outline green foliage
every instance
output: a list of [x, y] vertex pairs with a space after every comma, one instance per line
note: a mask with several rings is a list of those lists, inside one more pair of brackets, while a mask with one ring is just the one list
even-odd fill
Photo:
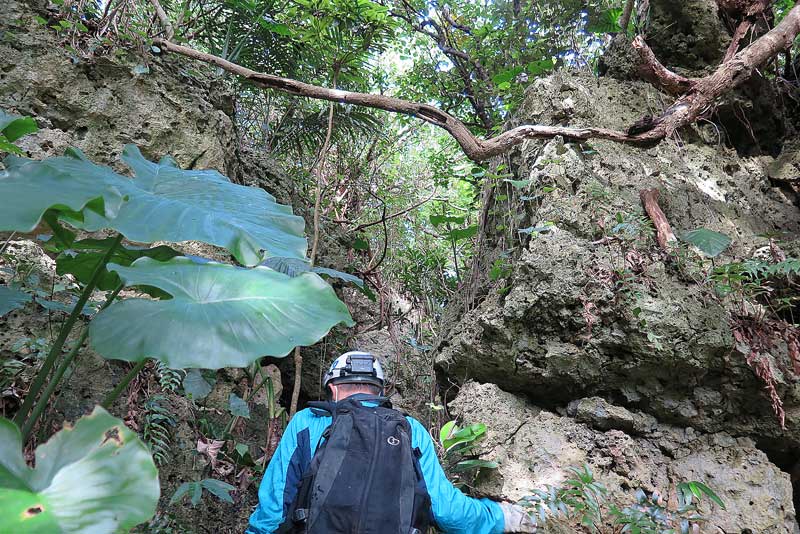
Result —
[[250, 410], [247, 402], [240, 397], [234, 393], [230, 393], [229, 398], [229, 411], [233, 416], [246, 418], [249, 419], [250, 417]]
[[652, 220], [643, 214], [632, 214], [619, 212], [615, 214], [614, 224], [611, 228], [611, 235], [617, 236], [627, 242], [635, 243], [638, 241], [645, 241], [654, 235], [654, 230]]
[[[10, 156], [5, 161], [8, 172], [0, 182], [0, 194], [9, 194], [18, 200], [0, 214], [0, 230], [30, 231], [43, 220], [54, 231], [44, 245], [58, 255], [59, 272], [75, 274], [82, 292], [73, 305], [41, 300], [41, 304], [69, 312], [41, 367], [16, 418], [26, 440], [82, 344], [85, 332], [65, 356], [65, 343], [81, 313], [93, 313], [87, 302], [95, 288], [113, 290], [88, 328], [92, 345], [104, 355], [142, 362], [150, 356], [160, 360], [160, 382], [164, 391], [176, 391], [181, 376], [167, 368], [244, 366], [266, 354], [282, 357], [298, 344], [312, 345], [338, 322], [353, 324], [346, 307], [318, 274], [307, 272], [294, 279], [265, 267], [242, 268], [197, 258], [179, 258], [171, 247], [139, 248], [122, 246], [120, 233], [106, 239], [75, 240], [75, 233], [64, 225], [91, 231], [108, 228], [120, 231], [132, 240], [144, 242], [197, 239], [227, 247], [241, 263], [253, 265], [264, 259], [263, 250], [303, 260], [306, 247], [302, 220], [260, 189], [237, 186], [215, 171], [181, 171], [169, 157], [156, 164], [144, 159], [135, 147], [128, 146], [122, 156], [137, 175], [132, 181], [89, 161], [74, 149], [66, 157], [35, 161]], [[84, 453], [97, 460], [86, 480], [98, 479], [91, 500], [69, 507], [81, 517], [66, 517], [59, 506], [68, 499], [45, 484], [40, 487], [13, 481], [14, 496], [1, 504], [9, 509], [36, 501], [54, 512], [35, 514], [43, 529], [58, 524], [64, 532], [72, 532], [74, 522], [81, 531], [106, 532], [126, 529], [151, 517], [157, 498], [148, 489], [157, 482], [152, 459], [144, 447], [126, 428], [110, 429], [95, 455], [90, 436], [62, 444], [75, 459]], [[166, 462], [169, 449], [169, 427], [175, 424], [162, 396], [150, 398], [145, 407], [143, 432], [157, 463]], [[188, 394], [201, 396], [208, 393], [207, 381], [190, 372], [183, 384]], [[124, 283], [162, 300], [143, 299], [115, 300]], [[6, 285], [2, 286], [3, 305], [14, 307], [29, 298]], [[231, 499], [226, 486], [208, 479], [200, 486], [223, 500]], [[130, 461], [121, 469], [108, 459], [107, 441], [128, 447], [112, 453]], [[78, 423], [74, 429], [57, 434], [50, 443], [78, 436], [77, 427], [93, 429], [92, 423]], [[133, 376], [131, 372], [103, 403], [109, 406]], [[150, 470], [132, 452], [137, 444], [150, 464]], [[246, 416], [241, 398], [231, 406], [237, 415]], [[111, 416], [98, 409], [89, 421]], [[129, 469], [139, 469], [134, 480], [128, 480]], [[119, 505], [128, 505], [124, 512], [110, 513]], [[52, 462], [59, 456], [52, 451], [48, 458]], [[48, 464], [39, 458], [37, 468]], [[19, 433], [14, 445], [22, 445]]]
[[374, 301], [375, 296], [364, 283], [362, 279], [354, 275], [329, 268], [316, 266], [312, 267], [308, 261], [303, 259], [291, 258], [272, 257], [262, 262], [261, 265], [265, 266], [294, 278], [306, 272], [312, 272], [328, 278], [338, 279], [354, 285], [369, 298]]
[[204, 374], [202, 370], [198, 369], [189, 369], [184, 377], [182, 384], [185, 394], [190, 398], [194, 400], [201, 400], [207, 396], [213, 389], [213, 383]]
[[32, 301], [32, 297], [26, 292], [4, 286], [0, 286], [0, 317], [16, 309], [23, 308], [27, 303]]
[[94, 212], [111, 217], [115, 216], [123, 202], [123, 195], [111, 184], [105, 183], [86, 173], [80, 172], [71, 173], [63, 167], [73, 158], [52, 158], [40, 162], [11, 156], [4, 160], [8, 173], [0, 182], [0, 198], [14, 198], [15, 202], [7, 204], [0, 214], [0, 230], [9, 231], [30, 232], [35, 229], [48, 210], [52, 210], [48, 220], [53, 220], [58, 216], [64, 216], [77, 223], [81, 221], [86, 213]]
[[156, 465], [162, 465], [168, 462], [170, 453], [172, 429], [177, 424], [170, 411], [167, 399], [162, 395], [154, 395], [147, 399], [144, 405], [145, 412], [143, 418], [142, 436], [144, 441], [149, 447]]
[[36, 469], [29, 469], [22, 454], [22, 437], [16, 426], [5, 418], [0, 420], [0, 530], [7, 532], [113, 533], [127, 530], [151, 517], [158, 501], [159, 491], [157, 472], [147, 448], [122, 422], [98, 407], [91, 415], [82, 417], [71, 427], [66, 427], [36, 449]]
[[604, 485], [594, 480], [594, 474], [587, 464], [581, 468], [573, 467], [568, 469], [571, 477], [558, 486], [549, 486], [544, 490], [536, 490], [533, 494], [522, 499], [519, 504], [528, 509], [536, 524], [543, 525], [552, 520], [576, 523], [592, 532], [606, 532], [605, 518], [613, 519], [613, 530], [607, 531], [634, 534], [688, 534], [704, 520], [693, 501], [700, 502], [704, 496], [724, 510], [724, 503], [714, 491], [703, 483], [695, 481], [677, 484], [678, 509], [669, 509], [659, 491], [648, 496], [641, 488], [635, 492], [635, 504], [623, 506], [608, 501], [608, 492]]
[[677, 510], [670, 510], [666, 505], [661, 495], [657, 491], [649, 496], [639, 488], [636, 493], [636, 503], [621, 509], [612, 505], [610, 509], [610, 515], [614, 518], [615, 524], [622, 526], [622, 532], [629, 532], [633, 534], [689, 534], [696, 531], [693, 529], [705, 520], [693, 503], [693, 496], [698, 502], [704, 497], [708, 497], [711, 501], [724, 510], [726, 506], [717, 494], [706, 485], [696, 481], [681, 483], [677, 486], [679, 505]]
[[34, 120], [30, 117], [24, 117], [8, 114], [4, 111], [0, 109], [0, 153], [6, 152], [19, 155], [23, 153], [21, 149], [12, 143], [25, 135], [37, 132], [38, 128]]
[[139, 361], [148, 357], [160, 360], [171, 367], [216, 369], [227, 366], [244, 367], [264, 355], [283, 357], [297, 345], [312, 345], [338, 323], [353, 324], [350, 314], [331, 287], [314, 274], [308, 272], [294, 279], [265, 267], [248, 269], [212, 262], [203, 263], [187, 258], [176, 258], [164, 263], [145, 257], [126, 267], [110, 264], [108, 269], [118, 273], [126, 286], [152, 285], [173, 297], [165, 300], [130, 299], [115, 303], [97, 315], [90, 325], [91, 345], [100, 353], [116, 359]]
[[575, 519], [579, 524], [588, 528], [593, 532], [597, 532], [602, 516], [601, 507], [604, 501], [607, 490], [601, 483], [595, 481], [592, 471], [587, 464], [581, 468], [571, 467], [568, 470], [573, 477], [563, 482], [559, 487], [548, 485], [546, 490], [536, 490], [532, 495], [524, 497], [521, 504], [530, 510], [531, 515], [540, 523], [544, 524], [549, 517]]
[[[63, 250], [56, 259], [56, 273], [60, 275], [72, 274], [79, 283], [87, 284], [106, 253], [113, 244], [114, 238], [107, 238], [103, 239], [85, 239], [70, 243], [67, 249]], [[115, 246], [109, 262], [119, 265], [129, 266], [136, 260], [142, 257], [148, 257], [160, 261], [168, 260], [180, 254], [168, 246], [163, 245], [151, 248], [128, 246]], [[102, 266], [102, 275], [96, 287], [101, 290], [113, 290], [122, 283], [116, 272], [110, 272]]]
[[[0, 182], [0, 194], [4, 187], [22, 188], [21, 181], [33, 188], [17, 209], [32, 214], [40, 213], [34, 220], [12, 211], [12, 216], [0, 217], [0, 229], [30, 231], [46, 208], [63, 203], [68, 194], [78, 198], [67, 205], [74, 211], [79, 211], [92, 199], [103, 198], [107, 210], [87, 210], [81, 215], [61, 214], [62, 219], [90, 232], [112, 227], [130, 240], [140, 242], [198, 240], [226, 248], [244, 265], [254, 265], [261, 261], [264, 249], [271, 255], [303, 258], [306, 250], [302, 218], [293, 215], [290, 208], [276, 203], [274, 198], [261, 189], [237, 186], [216, 171], [185, 171], [180, 169], [171, 158], [165, 157], [158, 163], [147, 162], [135, 146], [129, 145], [124, 148], [122, 158], [136, 173], [135, 181], [121, 176], [106, 167], [93, 164], [79, 150], [71, 149], [66, 156], [37, 161], [12, 159], [11, 171], [19, 174], [19, 178], [9, 185]], [[87, 191], [78, 187], [85, 182]]]
[[[713, 283], [718, 295], [757, 300], [767, 305], [773, 313], [779, 315], [787, 310], [791, 310], [798, 303], [797, 288], [797, 279], [800, 274], [800, 260], [796, 258], [788, 258], [782, 261], [774, 263], [753, 259], [742, 262], [732, 262], [716, 266], [709, 275], [709, 280]], [[795, 322], [795, 318], [790, 317], [791, 322]]]
[[161, 390], [166, 393], [176, 393], [181, 385], [186, 374], [183, 370], [169, 368], [163, 363], [156, 360], [155, 365], [156, 373]]
[[193, 507], [199, 504], [204, 489], [223, 502], [233, 503], [233, 499], [230, 494], [231, 491], [235, 491], [235, 487], [229, 484], [219, 480], [209, 478], [198, 481], [186, 482], [180, 485], [175, 492], [170, 500], [171, 505], [180, 502], [186, 494], [190, 494], [191, 498], [190, 502]]
[[481, 469], [494, 469], [499, 466], [496, 462], [484, 460], [476, 457], [475, 452], [480, 440], [484, 437], [487, 429], [484, 423], [476, 423], [460, 429], [454, 421], [449, 421], [440, 430], [439, 439], [442, 450], [442, 459], [446, 470], [453, 475], [453, 484], [458, 488], [467, 487], [477, 477]]
[[724, 234], [703, 228], [699, 228], [688, 232], [682, 236], [682, 240], [696, 247], [709, 257], [713, 258], [719, 255], [729, 247], [732, 241], [731, 238]]

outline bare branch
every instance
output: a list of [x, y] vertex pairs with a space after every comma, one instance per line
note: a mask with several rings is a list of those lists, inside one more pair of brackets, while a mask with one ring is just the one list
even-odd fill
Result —
[[167, 40], [171, 40], [174, 35], [174, 30], [171, 21], [158, 0], [149, 0], [155, 9], [158, 18], [164, 30], [164, 35]]
[[631, 18], [635, 2], [635, 0], [627, 0], [622, 14], [619, 20], [619, 24], [621, 28], [622, 33], [625, 34], [629, 25]]
[[656, 239], [661, 249], [665, 251], [669, 250], [672, 244], [676, 242], [677, 240], [665, 215], [661, 209], [658, 202], [658, 197], [659, 193], [658, 189], [650, 189], [640, 191], [640, 198], [646, 212], [653, 222], [656, 230]]
[[693, 80], [688, 79], [669, 70], [660, 63], [653, 52], [641, 36], [637, 36], [631, 44], [632, 48], [638, 52], [641, 62], [638, 69], [639, 75], [645, 80], [668, 93], [677, 96], [683, 95], [692, 89], [694, 84]]
[[360, 224], [350, 231], [354, 233], [364, 229], [384, 222], [405, 214], [417, 208], [435, 198], [435, 196], [437, 191], [436, 190], [427, 198], [422, 200], [407, 208], [387, 216], [376, 221]]

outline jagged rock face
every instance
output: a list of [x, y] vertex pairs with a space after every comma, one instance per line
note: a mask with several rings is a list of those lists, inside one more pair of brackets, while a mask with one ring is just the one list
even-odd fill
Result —
[[[699, 272], [697, 255], [690, 254], [683, 266], [664, 259], [651, 240], [633, 242], [623, 234], [645, 220], [639, 198], [641, 189], [659, 187], [662, 206], [677, 235], [703, 226], [732, 236], [732, 248], [714, 261], [718, 264], [751, 256], [768, 243], [765, 234], [783, 231], [786, 239], [795, 239], [800, 225], [800, 215], [793, 195], [772, 186], [768, 172], [779, 163], [769, 157], [739, 158], [733, 150], [703, 140], [710, 130], [681, 131], [682, 142], [671, 140], [647, 150], [594, 140], [590, 148], [559, 141], [525, 143], [516, 161], [517, 179], [531, 179], [525, 200], [510, 208], [519, 212], [519, 227], [551, 225], [550, 231], [533, 236], [512, 263], [513, 272], [502, 295], [492, 290], [484, 301], [442, 334], [436, 365], [451, 380], [473, 379], [498, 384], [503, 389], [523, 395], [544, 406], [563, 406], [580, 397], [597, 395], [657, 417], [660, 421], [695, 427], [703, 431], [754, 437], [766, 449], [776, 451], [800, 447], [800, 386], [794, 376], [782, 374], [779, 362], [788, 362], [786, 354], [776, 349], [774, 369], [787, 410], [787, 430], [780, 430], [760, 381], [748, 367], [731, 334], [729, 309], [714, 296], [713, 287]], [[660, 109], [659, 95], [647, 85], [561, 73], [533, 85], [522, 113], [533, 123], [624, 127], [654, 108]]]
[[191, 65], [176, 59], [128, 53], [104, 56], [90, 61], [73, 57], [62, 47], [53, 32], [32, 21], [32, 9], [20, 2], [10, 1], [0, 7], [0, 32], [4, 36], [0, 45], [0, 107], [10, 112], [36, 116], [41, 132], [18, 143], [34, 158], [62, 154], [65, 148], [76, 145], [95, 161], [108, 164], [116, 163], [124, 143], [136, 143], [146, 156], [155, 159], [167, 154], [173, 155], [182, 167], [214, 168], [235, 179], [239, 173], [236, 149], [236, 138], [231, 118], [233, 111], [231, 95], [195, 71], [190, 75]]
[[651, 0], [646, 34], [648, 43], [662, 63], [669, 68], [679, 68], [692, 71], [701, 70], [720, 63], [731, 40], [730, 35], [719, 15], [717, 0], [689, 0], [685, 1], [663, 0]]
[[[467, 383], [450, 405], [451, 411], [466, 423], [483, 422], [488, 426], [487, 438], [481, 443], [482, 458], [500, 462], [499, 469], [485, 471], [476, 487], [476, 492], [498, 499], [516, 500], [548, 485], [558, 486], [569, 477], [568, 467], [590, 465], [596, 478], [608, 488], [609, 501], [624, 506], [632, 503], [634, 491], [639, 488], [647, 492], [674, 493], [677, 483], [697, 480], [706, 483], [724, 500], [727, 510], [713, 509], [702, 532], [750, 532], [762, 534], [797, 534], [800, 530], [796, 523], [789, 475], [782, 472], [747, 438], [736, 439], [726, 432], [702, 435], [691, 429], [658, 424], [648, 415], [629, 411], [598, 398], [587, 398], [576, 402], [565, 417], [543, 410], [491, 384]], [[546, 533], [575, 531], [552, 526], [542, 530]], [[707, 513], [710, 507], [704, 506], [702, 511]]]

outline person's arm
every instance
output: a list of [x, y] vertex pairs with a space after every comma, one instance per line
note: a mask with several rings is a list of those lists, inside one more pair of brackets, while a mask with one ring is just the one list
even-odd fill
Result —
[[[273, 534], [283, 522], [288, 506], [294, 499], [297, 490], [296, 485], [302, 474], [303, 462], [307, 462], [308, 434], [307, 419], [311, 414], [304, 411], [293, 417], [286, 429], [275, 452], [270, 461], [259, 488], [259, 503], [249, 520], [249, 527], [244, 534]], [[298, 432], [302, 442], [298, 444]]]
[[432, 510], [437, 526], [447, 534], [500, 534], [504, 532], [505, 520], [503, 512], [499, 504], [488, 499], [475, 499], [467, 496], [453, 486], [447, 478], [438, 460], [433, 443], [426, 429], [416, 420], [410, 418], [412, 429], [412, 445], [421, 451], [420, 466], [431, 501]]

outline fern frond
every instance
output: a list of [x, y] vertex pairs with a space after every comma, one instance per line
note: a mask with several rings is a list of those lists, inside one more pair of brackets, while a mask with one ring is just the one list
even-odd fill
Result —
[[161, 465], [167, 462], [169, 458], [172, 443], [171, 439], [172, 429], [176, 424], [175, 420], [168, 409], [161, 404], [168, 402], [163, 395], [153, 395], [145, 403], [145, 413], [143, 423], [142, 435], [143, 439], [150, 449], [153, 458], [157, 465]]
[[156, 360], [156, 370], [160, 387], [163, 392], [175, 393], [181, 384], [185, 373], [183, 370], [173, 369], [166, 366], [163, 362]]

